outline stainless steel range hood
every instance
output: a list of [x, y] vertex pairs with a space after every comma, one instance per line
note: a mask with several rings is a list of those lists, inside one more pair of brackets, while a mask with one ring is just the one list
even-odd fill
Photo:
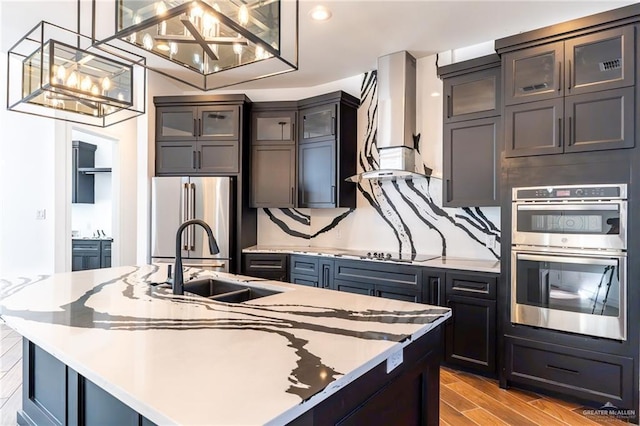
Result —
[[405, 50], [378, 58], [377, 78], [378, 82], [378, 97], [377, 114], [378, 118], [377, 137], [377, 147], [379, 151], [379, 159], [380, 169], [369, 171], [349, 177], [348, 181], [357, 182], [363, 179], [394, 180], [401, 179], [423, 178], [431, 174], [431, 169], [426, 169], [427, 175], [416, 172], [416, 145], [419, 135], [415, 136], [416, 124], [416, 59]]

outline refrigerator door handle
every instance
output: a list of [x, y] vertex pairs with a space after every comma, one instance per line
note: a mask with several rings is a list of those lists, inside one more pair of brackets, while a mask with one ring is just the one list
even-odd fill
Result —
[[[189, 207], [189, 202], [188, 183], [184, 183], [183, 188], [182, 199], [182, 203], [181, 220], [183, 224], [188, 219], [189, 211], [188, 213]], [[182, 244], [183, 250], [188, 250], [188, 233], [183, 233], [182, 238]]]
[[[190, 219], [196, 219], [196, 187], [195, 183], [190, 183], [191, 193], [191, 214]], [[196, 226], [192, 225], [190, 231], [191, 232], [190, 249], [191, 251], [195, 251], [196, 231]]]

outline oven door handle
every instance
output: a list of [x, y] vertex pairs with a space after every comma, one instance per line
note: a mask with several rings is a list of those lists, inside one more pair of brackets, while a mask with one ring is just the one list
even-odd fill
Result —
[[589, 256], [568, 256], [560, 254], [558, 255], [547, 255], [525, 254], [516, 252], [515, 254], [517, 260], [524, 260], [546, 262], [557, 262], [578, 264], [582, 264], [610, 266], [617, 266], [618, 264], [619, 258], [615, 257], [604, 258], [600, 258]]
[[581, 211], [594, 210], [598, 211], [602, 210], [604, 211], [608, 210], [617, 211], [620, 209], [622, 202], [606, 202], [608, 203], [596, 204], [543, 204], [520, 204], [516, 203], [517, 210], [522, 211], [537, 211], [558, 210]]

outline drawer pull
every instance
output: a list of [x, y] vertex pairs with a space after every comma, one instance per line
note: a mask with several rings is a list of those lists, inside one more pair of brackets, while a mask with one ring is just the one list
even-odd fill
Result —
[[554, 365], [547, 364], [547, 368], [564, 372], [574, 374], [580, 374], [580, 372], [576, 370], [566, 368], [562, 367], [552, 366]]
[[489, 292], [488, 286], [485, 284], [477, 284], [475, 285], [471, 283], [467, 284], [457, 284], [452, 287], [453, 290], [468, 292], [488, 294]]

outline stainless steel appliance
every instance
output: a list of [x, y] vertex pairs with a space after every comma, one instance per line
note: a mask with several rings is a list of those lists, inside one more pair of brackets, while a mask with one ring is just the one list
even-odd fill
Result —
[[627, 339], [627, 188], [626, 184], [609, 185], [582, 185], [551, 187], [514, 188], [512, 194], [511, 309], [511, 322], [619, 340]]
[[211, 255], [203, 230], [194, 226], [187, 228], [183, 234], [181, 242], [183, 263], [186, 266], [195, 266], [222, 271], [229, 271], [230, 259], [230, 226], [232, 214], [231, 205], [230, 178], [222, 177], [155, 177], [152, 181], [151, 254], [151, 262], [174, 262], [176, 250], [176, 231], [180, 224], [190, 219], [200, 219], [206, 222], [212, 229], [220, 250], [219, 254]]

